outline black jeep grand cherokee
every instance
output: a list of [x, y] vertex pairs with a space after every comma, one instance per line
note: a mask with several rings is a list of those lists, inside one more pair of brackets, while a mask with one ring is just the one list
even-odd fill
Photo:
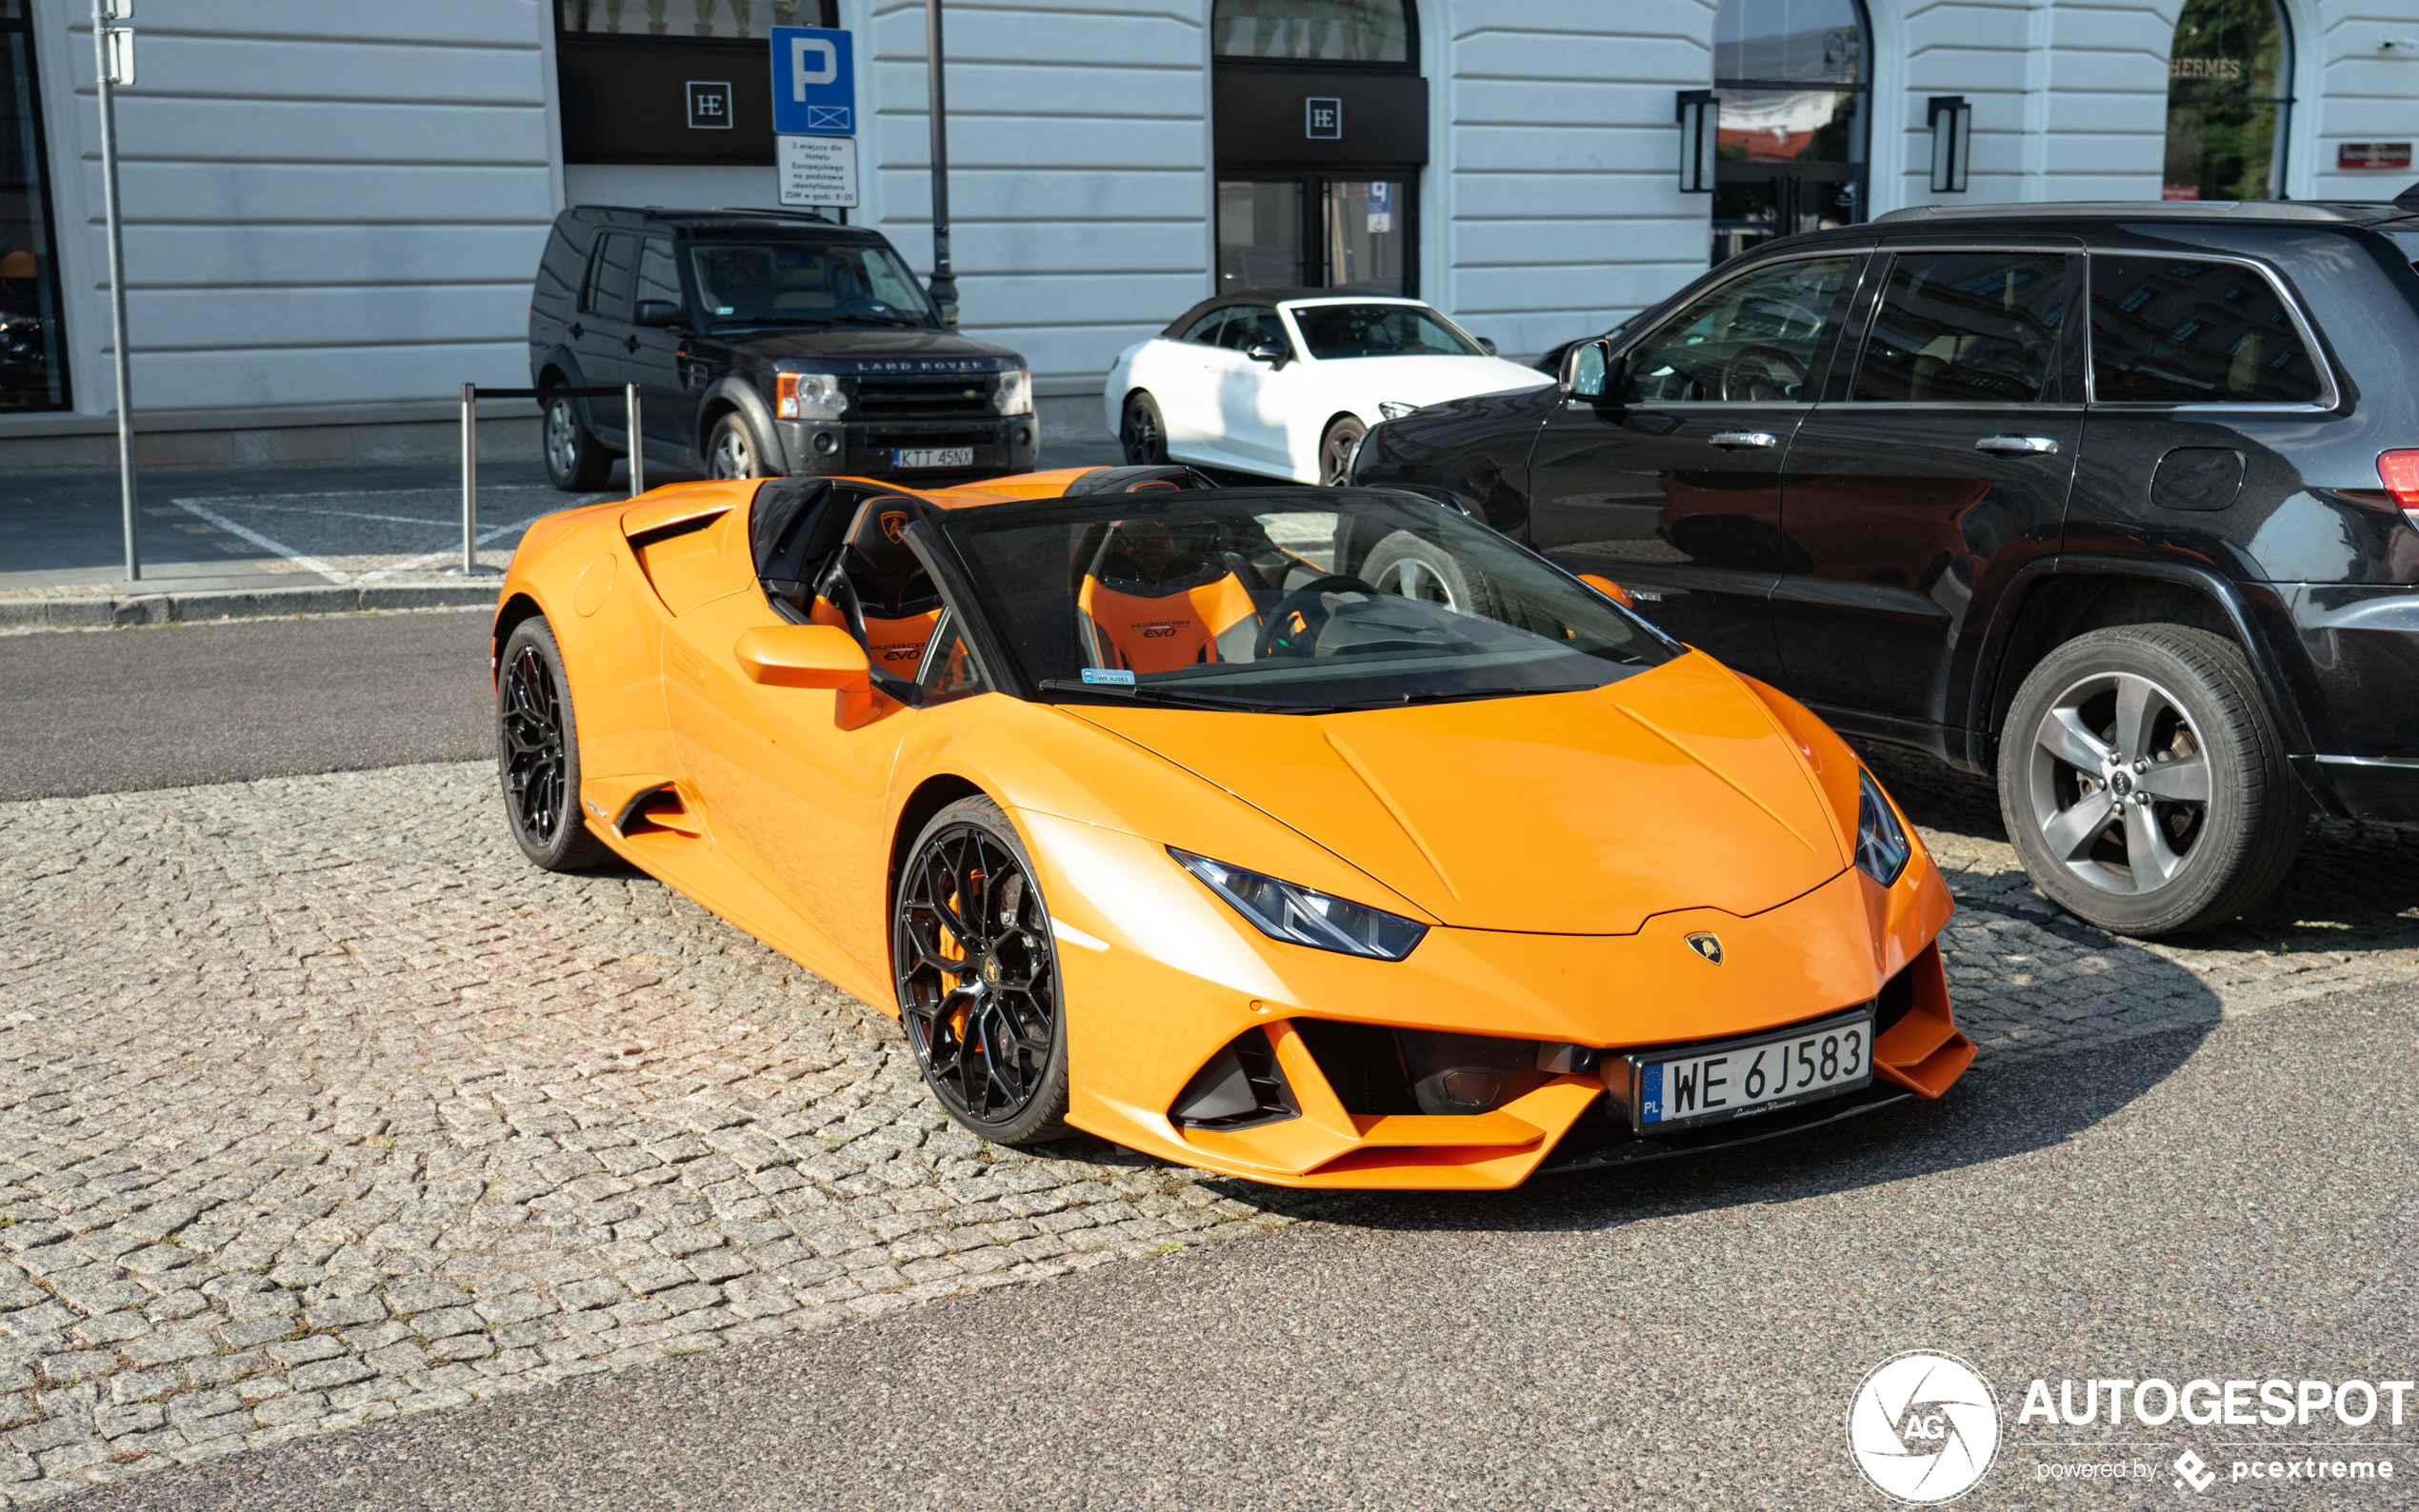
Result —
[[[558, 216], [534, 282], [530, 330], [533, 388], [640, 386], [641, 422], [650, 453], [679, 458], [718, 477], [841, 474], [937, 485], [1031, 469], [1039, 443], [1029, 372], [1016, 352], [947, 330], [913, 274], [883, 236], [799, 211], [634, 209], [578, 206]], [[595, 489], [630, 445], [623, 399], [544, 399], [544, 448], [551, 480], [565, 490]]]
[[1484, 517], [1570, 567], [1616, 579], [1664, 628], [1807, 702], [1846, 733], [1915, 746], [1996, 779], [2007, 827], [2036, 885], [2076, 915], [2115, 931], [2158, 936], [2219, 923], [2268, 894], [2295, 857], [2307, 811], [2419, 826], [2419, 193], [2393, 204], [2112, 204], [1927, 209], [1776, 242], [1714, 271], [1608, 341], [1573, 347], [1557, 388], [1459, 401], [1377, 426], [1358, 453], [1354, 483], [1417, 489]]

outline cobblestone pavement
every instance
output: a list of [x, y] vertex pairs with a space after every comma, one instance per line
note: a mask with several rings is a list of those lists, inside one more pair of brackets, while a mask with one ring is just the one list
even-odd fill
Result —
[[[487, 766], [446, 766], [0, 806], [0, 1497], [30, 1502], [179, 1462], [1040, 1277], [1325, 1212], [1349, 1215], [1350, 1199], [1257, 1189], [1084, 1141], [1037, 1156], [988, 1146], [946, 1123], [890, 1022], [638, 873], [562, 878], [529, 869], [501, 829]], [[2050, 910], [2017, 873], [1979, 784], [1881, 755], [1875, 764], [1919, 820], [1964, 904], [1948, 940], [1961, 1016], [1992, 1058], [2115, 1041], [2359, 985], [2419, 979], [2419, 878], [2410, 836], [2323, 824], [2275, 906], [2192, 949], [2112, 941]]]

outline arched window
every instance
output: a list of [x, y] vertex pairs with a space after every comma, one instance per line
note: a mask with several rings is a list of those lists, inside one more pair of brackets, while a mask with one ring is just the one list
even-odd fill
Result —
[[1409, 65], [1414, 62], [1413, 30], [1406, 0], [1216, 0], [1211, 12], [1212, 55], [1223, 58], [1280, 61]]
[[2290, 33], [2278, 0], [2187, 0], [2171, 48], [2163, 197], [2173, 200], [2250, 200], [2282, 198], [2290, 100]]
[[1870, 94], [1870, 32], [1858, 0], [1722, 0], [1715, 22], [1713, 84], [1718, 100], [1717, 179], [1712, 213], [1713, 260], [1718, 263], [1769, 238], [1864, 220]]

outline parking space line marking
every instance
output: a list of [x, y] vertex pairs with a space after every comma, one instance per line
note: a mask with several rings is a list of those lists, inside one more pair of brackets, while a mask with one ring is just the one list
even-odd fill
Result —
[[[364, 573], [352, 580], [357, 584], [363, 584], [460, 557], [460, 547], [456, 545], [446, 549], [410, 558], [390, 567]], [[514, 523], [487, 527], [478, 533], [475, 544], [482, 546], [501, 535], [525, 530], [544, 515]]]
[[351, 581], [348, 576], [317, 559], [294, 550], [190, 500], [176, 499], [173, 504], [206, 522], [264, 548], [309, 570], [325, 576], [334, 583], [344, 586]]

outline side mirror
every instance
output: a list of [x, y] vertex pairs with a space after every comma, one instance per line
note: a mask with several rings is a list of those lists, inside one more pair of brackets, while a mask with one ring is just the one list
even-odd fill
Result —
[[742, 671], [751, 682], [770, 686], [832, 689], [847, 692], [867, 692], [870, 687], [869, 663], [864, 649], [848, 631], [835, 626], [779, 626], [751, 627], [735, 642], [734, 655]]
[[1614, 369], [1608, 343], [1598, 340], [1574, 344], [1565, 355], [1560, 387], [1566, 397], [1601, 401], [1609, 391]]
[[1250, 360], [1269, 364], [1273, 368], [1282, 368], [1291, 358], [1288, 347], [1272, 342], [1260, 342], [1247, 348], [1245, 354]]
[[1482, 336], [1474, 338], [1477, 345], [1485, 353], [1491, 356], [1499, 354], [1497, 345], [1493, 339]]
[[1579, 574], [1581, 581], [1626, 608], [1635, 608], [1632, 597], [1623, 586], [1596, 574]]
[[634, 309], [634, 324], [643, 327], [671, 327], [680, 323], [682, 311], [679, 305], [671, 301], [646, 299], [637, 301]]

